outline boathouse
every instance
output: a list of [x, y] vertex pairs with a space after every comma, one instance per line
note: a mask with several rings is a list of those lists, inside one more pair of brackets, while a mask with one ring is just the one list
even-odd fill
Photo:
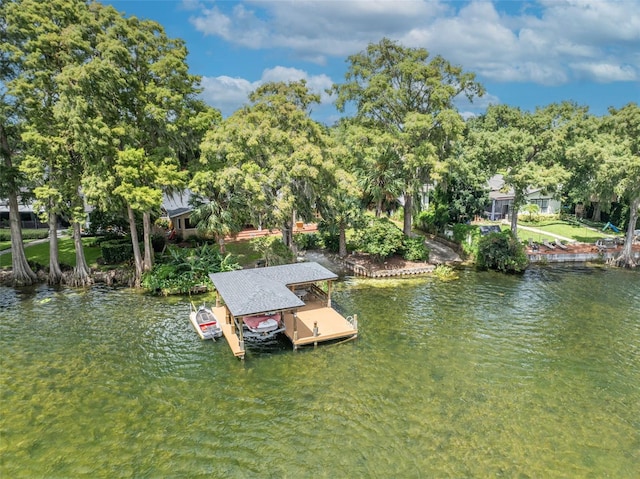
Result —
[[296, 349], [301, 346], [343, 338], [356, 338], [357, 332], [357, 316], [346, 318], [332, 307], [331, 298], [332, 282], [337, 279], [337, 275], [315, 262], [300, 263], [209, 274], [216, 289], [216, 306], [213, 311], [222, 327], [223, 333], [235, 356], [244, 358], [246, 351], [246, 344], [243, 325], [245, 319], [265, 314], [280, 314], [284, 332]]

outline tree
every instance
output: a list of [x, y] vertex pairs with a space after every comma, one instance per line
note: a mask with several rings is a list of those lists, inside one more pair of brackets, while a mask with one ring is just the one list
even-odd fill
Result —
[[384, 137], [386, 144], [401, 161], [401, 167], [396, 174], [403, 182], [404, 212], [404, 233], [409, 236], [411, 229], [414, 199], [423, 184], [429, 182], [429, 176], [437, 163], [446, 160], [451, 150], [452, 141], [459, 137], [464, 127], [464, 122], [452, 105], [456, 96], [463, 94], [470, 100], [483, 93], [482, 87], [474, 81], [474, 75], [452, 65], [439, 55], [428, 61], [429, 53], [423, 48], [406, 48], [384, 37], [378, 44], [370, 44], [365, 51], [349, 57], [349, 66], [344, 83], [333, 85], [333, 92], [337, 94], [336, 106], [343, 112], [348, 103], [355, 103], [357, 120], [365, 127], [372, 129], [372, 136]]
[[[42, 206], [48, 219], [50, 235], [50, 258], [48, 280], [51, 284], [60, 282], [62, 275], [58, 260], [57, 233], [58, 217], [65, 216], [74, 223], [74, 228], [78, 233], [80, 218], [74, 215], [70, 206], [79, 202], [77, 159], [61, 100], [61, 84], [69, 80], [65, 73], [70, 68], [86, 62], [91, 48], [89, 31], [95, 26], [86, 2], [70, 0], [53, 0], [49, 2], [23, 0], [7, 2], [4, 11], [7, 23], [9, 60], [14, 66], [16, 74], [7, 84], [8, 92], [20, 102], [25, 121], [22, 137], [25, 151], [19, 168], [33, 181], [36, 206]], [[86, 277], [87, 266], [81, 251], [79, 249], [77, 274]]]
[[472, 122], [467, 143], [467, 154], [473, 158], [488, 162], [494, 171], [503, 173], [505, 187], [513, 188], [514, 198], [511, 212], [511, 231], [517, 236], [517, 221], [519, 208], [524, 205], [526, 192], [531, 187], [538, 187], [546, 191], [559, 195], [564, 182], [569, 178], [564, 163], [568, 134], [575, 122], [584, 116], [586, 109], [578, 107], [570, 103], [562, 103], [536, 109], [533, 113], [524, 112], [517, 108], [504, 105], [490, 106], [487, 110], [486, 114]]
[[19, 127], [18, 119], [12, 115], [12, 105], [6, 101], [3, 93], [0, 99], [0, 156], [3, 160], [0, 164], [0, 197], [8, 196], [12, 260], [12, 281], [15, 286], [29, 285], [36, 281], [37, 277], [28, 264], [24, 250], [18, 200], [19, 185], [21, 184], [21, 176], [18, 169], [13, 166], [13, 159], [16, 149], [15, 143], [19, 143], [18, 136]]
[[21, 109], [15, 97], [10, 96], [6, 90], [6, 83], [14, 78], [17, 73], [15, 62], [11, 62], [10, 53], [6, 47], [11, 44], [4, 7], [7, 5], [3, 2], [0, 6], [0, 157], [2, 161], [0, 165], [0, 197], [7, 197], [9, 205], [9, 214], [12, 260], [12, 281], [15, 286], [29, 285], [36, 281], [37, 277], [28, 264], [24, 250], [18, 200], [20, 188], [24, 181], [20, 173], [17, 163], [20, 159], [21, 145], [21, 133], [23, 118]]
[[623, 251], [616, 261], [619, 266], [633, 267], [638, 265], [633, 256], [632, 247], [634, 236], [634, 231], [637, 226], [640, 209], [640, 107], [635, 103], [630, 103], [618, 110], [611, 108], [609, 111], [610, 115], [605, 121], [604, 128], [612, 134], [614, 144], [619, 149], [614, 156], [608, 156], [604, 165], [604, 171], [610, 171], [617, 178], [615, 191], [629, 202], [629, 218]]
[[[136, 272], [135, 280], [138, 285], [143, 271], [151, 269], [153, 262], [151, 239], [151, 215], [160, 209], [163, 190], [182, 188], [186, 179], [186, 172], [180, 169], [198, 147], [191, 132], [186, 132], [184, 127], [204, 122], [214, 117], [195, 96], [198, 92], [199, 78], [189, 74], [186, 62], [187, 51], [182, 40], [169, 39], [159, 24], [131, 17], [125, 19], [112, 8], [91, 4], [100, 29], [95, 38], [93, 54], [90, 59], [77, 67], [71, 87], [69, 111], [74, 137], [84, 159], [83, 192], [90, 201], [104, 211], [126, 210], [130, 225]], [[137, 222], [140, 215], [143, 223], [144, 259], [140, 250], [137, 235]], [[86, 115], [91, 121], [81, 121]]]
[[219, 246], [220, 254], [225, 254], [225, 237], [235, 235], [242, 230], [242, 226], [241, 217], [237, 214], [236, 207], [239, 206], [239, 201], [234, 198], [232, 194], [225, 195], [215, 192], [205, 201], [196, 198], [194, 204], [195, 208], [190, 215], [190, 221], [196, 224], [196, 228], [200, 233], [205, 234], [212, 233]]
[[[335, 168], [327, 178], [317, 202], [317, 208], [324, 222], [325, 229], [332, 234], [338, 234], [338, 255], [344, 258], [347, 254], [346, 229], [362, 223], [362, 213], [363, 205], [361, 184], [353, 170], [359, 170], [357, 166], [362, 159], [355, 144], [360, 140], [361, 129], [350, 121], [342, 121], [331, 130], [331, 153]], [[370, 194], [370, 190], [365, 193]]]
[[266, 83], [250, 95], [251, 105], [237, 111], [206, 135], [201, 148], [203, 156], [199, 171], [195, 173], [190, 185], [193, 190], [205, 197], [214, 192], [224, 195], [231, 194], [244, 200], [243, 204], [237, 207], [237, 214], [261, 226], [282, 228], [284, 243], [291, 248], [293, 227], [297, 218], [310, 219], [320, 189], [331, 169], [331, 159], [325, 146], [327, 142], [327, 135], [324, 128], [309, 118], [309, 106], [319, 101], [319, 97], [309, 92], [304, 81], [285, 83]]

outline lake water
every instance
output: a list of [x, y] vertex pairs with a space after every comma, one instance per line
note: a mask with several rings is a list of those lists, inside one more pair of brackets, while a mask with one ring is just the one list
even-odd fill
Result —
[[188, 323], [189, 298], [154, 298], [131, 291], [97, 287], [86, 292], [42, 286], [24, 290], [0, 288], [0, 478], [145, 478], [252, 477], [263, 478], [430, 477], [635, 478], [640, 470], [640, 272], [583, 267], [531, 268], [523, 277], [462, 271], [460, 280], [446, 283], [429, 278], [398, 280], [364, 280], [347, 277], [336, 285], [334, 299], [349, 313], [358, 313], [360, 333], [358, 340], [294, 352], [285, 339], [250, 350], [244, 362], [234, 358], [224, 340], [202, 342]]

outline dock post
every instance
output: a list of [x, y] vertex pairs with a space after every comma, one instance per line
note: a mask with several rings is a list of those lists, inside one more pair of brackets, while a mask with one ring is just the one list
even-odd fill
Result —
[[[318, 324], [317, 326], [317, 321], [314, 321], [313, 334], [314, 337], [316, 337], [319, 335]], [[317, 341], [314, 341], [314, 347], [317, 347], [318, 342]]]

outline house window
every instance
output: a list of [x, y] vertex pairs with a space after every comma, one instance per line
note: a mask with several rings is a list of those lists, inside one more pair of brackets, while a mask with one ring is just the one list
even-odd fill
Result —
[[190, 222], [190, 218], [188, 217], [186, 218], [184, 218], [184, 227], [185, 229], [189, 229], [193, 227], [192, 226]]
[[549, 200], [547, 199], [534, 199], [529, 201], [530, 204], [537, 204], [541, 213], [546, 213], [548, 212]]

